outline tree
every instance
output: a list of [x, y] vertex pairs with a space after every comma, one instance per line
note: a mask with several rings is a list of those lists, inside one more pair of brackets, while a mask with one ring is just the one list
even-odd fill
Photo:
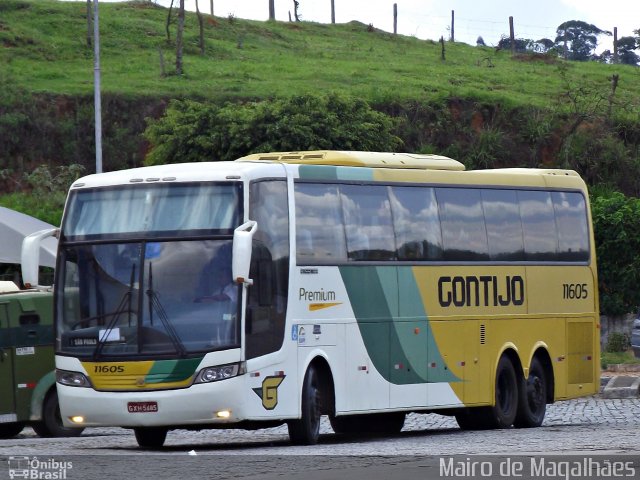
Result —
[[178, 24], [176, 40], [176, 75], [183, 75], [183, 41], [184, 23], [185, 15], [184, 0], [180, 0], [179, 5]]
[[202, 15], [199, 9], [199, 0], [195, 0], [197, 19], [198, 17], [199, 31], [199, 43], [200, 55], [204, 55], [205, 51], [204, 34], [204, 20]]
[[[514, 39], [515, 45], [515, 51], [521, 53], [529, 52], [533, 51], [533, 46], [534, 42], [529, 39], [525, 39], [518, 38]], [[502, 36], [498, 44], [498, 49], [509, 50], [511, 49], [511, 41], [510, 37]]]
[[597, 37], [602, 34], [607, 35], [613, 35], [608, 31], [602, 30], [596, 26], [582, 21], [572, 20], [563, 23], [557, 27], [555, 44], [559, 51], [565, 52], [565, 57], [570, 60], [582, 61], [586, 61], [593, 58], [592, 54], [597, 45]]
[[535, 52], [540, 53], [546, 53], [550, 51], [554, 46], [555, 45], [553, 41], [547, 38], [543, 38], [534, 42], [533, 48]]
[[603, 194], [593, 196], [591, 205], [598, 262], [598, 277], [600, 293], [600, 308], [602, 313], [606, 315], [619, 315], [634, 312], [640, 304], [640, 290], [638, 286], [640, 282], [640, 199], [626, 196], [618, 192], [607, 192]]
[[617, 46], [617, 50], [619, 62], [623, 64], [632, 65], [637, 65], [640, 61], [640, 56], [633, 51], [637, 49], [637, 41], [635, 37], [625, 36], [618, 39]]
[[476, 42], [477, 46], [486, 46], [485, 42], [482, 36], [478, 36]]
[[86, 41], [88, 49], [92, 47], [92, 15], [91, 0], [86, 0], [86, 10], [87, 30]]
[[222, 160], [232, 160], [254, 152], [330, 149], [376, 151], [395, 151], [402, 143], [392, 132], [394, 124], [390, 117], [371, 108], [365, 101], [332, 94], [325, 96], [305, 95], [271, 101], [243, 104], [228, 104], [222, 107], [189, 100], [175, 100], [170, 103], [164, 117], [157, 120], [150, 120], [144, 135], [152, 146], [145, 160], [145, 164], [158, 164]]
[[294, 6], [294, 13], [295, 21], [298, 22], [300, 21], [300, 16], [298, 11], [299, 7], [299, 1], [297, 0], [293, 0]]

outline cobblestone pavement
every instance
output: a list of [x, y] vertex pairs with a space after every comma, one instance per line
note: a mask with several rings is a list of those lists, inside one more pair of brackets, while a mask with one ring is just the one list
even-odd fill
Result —
[[[299, 455], [355, 455], [359, 456], [378, 455], [535, 454], [581, 453], [613, 455], [618, 454], [640, 455], [640, 399], [605, 399], [596, 396], [549, 404], [543, 427], [533, 429], [513, 429], [472, 432], [459, 430], [454, 418], [431, 414], [410, 414], [401, 434], [385, 437], [346, 437], [333, 434], [327, 421], [323, 420], [319, 445], [310, 447], [290, 446], [286, 426], [255, 431], [235, 430], [169, 431], [163, 455], [220, 455], [263, 455], [276, 456]], [[132, 431], [118, 428], [93, 428], [86, 431], [78, 438], [49, 439], [39, 438], [28, 428], [18, 438], [0, 441], [0, 456], [23, 455], [137, 455], [150, 453], [139, 450]]]

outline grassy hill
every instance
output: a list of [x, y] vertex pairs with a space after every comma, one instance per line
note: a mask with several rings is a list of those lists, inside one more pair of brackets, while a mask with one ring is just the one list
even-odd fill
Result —
[[[616, 72], [620, 77], [616, 96], [625, 99], [625, 104], [638, 105], [640, 101], [640, 74], [637, 68], [589, 63], [564, 62], [545, 56], [511, 56], [510, 52], [445, 42], [445, 61], [441, 59], [440, 43], [372, 30], [358, 22], [335, 25], [312, 23], [261, 22], [204, 15], [205, 37], [205, 55], [200, 55], [198, 47], [198, 25], [195, 13], [187, 12], [186, 24], [184, 76], [173, 76], [175, 56], [175, 23], [171, 27], [171, 41], [167, 41], [165, 29], [168, 9], [146, 2], [100, 3], [102, 88], [105, 94], [163, 97], [199, 97], [209, 99], [252, 99], [324, 91], [338, 91], [365, 98], [374, 103], [405, 100], [430, 101], [457, 97], [518, 107], [524, 105], [545, 108], [555, 105], [570, 85], [585, 84], [607, 96], [610, 89], [609, 77]], [[60, 95], [90, 95], [93, 87], [93, 50], [86, 45], [86, 2], [62, 2], [46, 0], [1, 0], [0, 9], [0, 81], [20, 86], [30, 92]], [[160, 52], [164, 56], [166, 76], [161, 77]]]
[[[334, 25], [305, 22], [258, 22], [229, 17], [204, 16], [205, 53], [199, 52], [197, 15], [187, 12], [183, 75], [175, 75], [176, 10], [166, 39], [167, 9], [148, 2], [100, 3], [102, 93], [103, 97], [103, 158], [106, 171], [142, 165], [150, 146], [143, 136], [148, 119], [162, 116], [170, 100], [187, 98], [220, 105], [335, 92], [366, 101], [375, 109], [394, 118], [394, 134], [403, 140], [402, 150], [444, 154], [461, 160], [469, 167], [538, 166], [576, 168], [591, 185], [607, 184], [628, 194], [640, 196], [640, 68], [587, 62], [567, 62], [550, 55], [512, 54], [507, 51], [447, 42], [443, 44], [382, 32], [358, 22]], [[54, 174], [59, 165], [80, 164], [92, 172], [94, 163], [93, 96], [93, 48], [87, 45], [86, 3], [45, 0], [0, 0], [0, 191], [29, 191], [25, 174], [46, 163]], [[618, 79], [615, 91], [611, 88], [614, 75]]]

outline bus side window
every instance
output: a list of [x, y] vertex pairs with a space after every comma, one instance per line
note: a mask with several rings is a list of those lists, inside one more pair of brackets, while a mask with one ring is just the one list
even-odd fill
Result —
[[254, 236], [250, 273], [255, 282], [248, 290], [246, 329], [246, 357], [250, 359], [279, 350], [284, 340], [289, 266], [289, 219], [287, 192], [287, 183], [283, 180], [254, 181], [250, 186], [250, 199], [249, 218], [257, 222], [258, 228]]

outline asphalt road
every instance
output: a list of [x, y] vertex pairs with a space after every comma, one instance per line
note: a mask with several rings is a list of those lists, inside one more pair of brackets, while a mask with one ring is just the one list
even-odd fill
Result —
[[535, 429], [515, 429], [473, 432], [465, 432], [458, 429], [454, 419], [437, 415], [410, 415], [401, 434], [385, 437], [346, 437], [333, 434], [327, 422], [323, 423], [321, 440], [317, 446], [303, 447], [289, 445], [286, 427], [252, 431], [236, 430], [170, 431], [163, 451], [145, 451], [138, 449], [132, 431], [114, 428], [88, 429], [78, 438], [40, 439], [28, 428], [16, 439], [0, 440], [0, 478], [10, 478], [9, 458], [13, 456], [13, 467], [20, 458], [29, 462], [29, 478], [88, 479], [92, 478], [173, 479], [297, 479], [360, 479], [501, 478], [549, 478], [566, 480], [581, 478], [640, 478], [640, 399], [606, 399], [591, 397], [549, 405], [544, 425]]

